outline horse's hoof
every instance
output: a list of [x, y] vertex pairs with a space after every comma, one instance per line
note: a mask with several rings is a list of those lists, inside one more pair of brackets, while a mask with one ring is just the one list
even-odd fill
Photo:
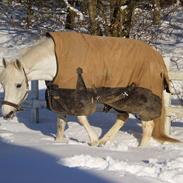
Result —
[[56, 143], [60, 143], [63, 142], [63, 139], [57, 139], [56, 137], [55, 141]]
[[55, 139], [55, 143], [68, 143], [68, 139], [67, 139], [63, 137], [56, 137]]
[[143, 148], [148, 146], [148, 142], [143, 142], [143, 141], [139, 143], [138, 147], [139, 147]]
[[103, 140], [99, 140], [98, 146], [101, 147], [106, 145], [107, 141]]
[[97, 139], [96, 141], [94, 141], [88, 144], [91, 146], [98, 146], [99, 142]]

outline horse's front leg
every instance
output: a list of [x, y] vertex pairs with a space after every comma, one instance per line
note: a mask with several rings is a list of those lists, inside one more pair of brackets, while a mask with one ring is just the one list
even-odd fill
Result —
[[56, 142], [60, 142], [63, 141], [64, 137], [64, 133], [66, 122], [66, 117], [62, 115], [59, 115], [58, 113], [57, 120], [57, 126], [56, 139], [55, 138]]
[[92, 129], [87, 119], [87, 116], [77, 116], [79, 122], [83, 125], [87, 132], [90, 139], [90, 143], [93, 147], [93, 145], [98, 145], [98, 137], [94, 130]]

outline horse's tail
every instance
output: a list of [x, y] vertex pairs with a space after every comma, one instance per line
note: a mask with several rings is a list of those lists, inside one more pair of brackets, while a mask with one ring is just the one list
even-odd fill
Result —
[[166, 142], [164, 141], [175, 143], [181, 142], [178, 140], [168, 136], [165, 132], [165, 121], [166, 123], [165, 117], [166, 119], [165, 112], [165, 107], [163, 93], [162, 91], [162, 96], [161, 98], [162, 102], [162, 106], [161, 113], [160, 117], [157, 118], [153, 120], [154, 122], [154, 129], [152, 135], [154, 138], [161, 142]]

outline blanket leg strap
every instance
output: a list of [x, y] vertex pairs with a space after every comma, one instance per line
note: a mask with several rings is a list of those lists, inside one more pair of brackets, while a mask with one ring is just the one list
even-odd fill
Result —
[[116, 121], [112, 127], [99, 141], [99, 145], [101, 146], [106, 144], [107, 142], [112, 140], [120, 129], [121, 128], [122, 128], [129, 116], [128, 113], [124, 112], [125, 113], [118, 114], [117, 117]]
[[92, 129], [88, 121], [86, 116], [77, 116], [79, 122], [83, 125], [87, 132], [90, 139], [90, 143], [92, 146], [97, 145], [98, 145], [98, 137], [94, 130]]

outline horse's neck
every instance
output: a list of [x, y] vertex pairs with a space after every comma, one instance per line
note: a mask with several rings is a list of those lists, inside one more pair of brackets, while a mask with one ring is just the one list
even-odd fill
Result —
[[54, 42], [52, 41], [53, 40], [48, 38], [44, 40], [37, 45], [29, 49], [20, 59], [21, 62], [24, 68], [28, 78], [28, 80], [52, 80], [54, 77], [55, 76], [57, 67], [55, 54], [54, 49]]

